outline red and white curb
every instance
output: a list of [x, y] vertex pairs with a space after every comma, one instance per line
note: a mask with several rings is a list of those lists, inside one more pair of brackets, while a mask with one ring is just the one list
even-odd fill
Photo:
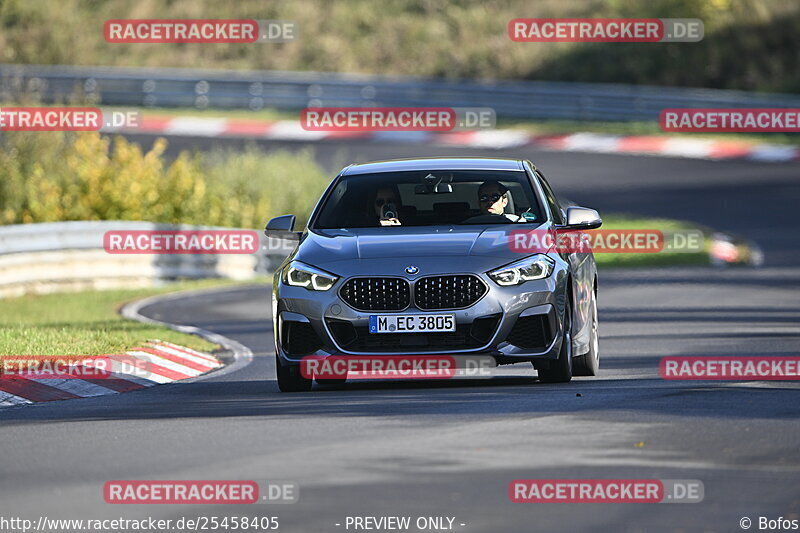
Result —
[[[111, 362], [111, 376], [100, 379], [38, 379], [18, 377], [0, 379], [0, 407], [12, 406], [60, 400], [100, 396], [142, 389], [155, 385], [194, 378], [224, 366], [221, 362], [211, 355], [174, 344], [162, 341], [152, 341], [123, 354], [106, 356]], [[130, 368], [132, 359], [141, 362], [146, 371], [135, 375], [127, 374], [122, 370], [124, 361], [126, 367]]]
[[783, 162], [800, 161], [800, 146], [757, 143], [739, 140], [716, 140], [669, 136], [633, 136], [585, 133], [558, 135], [534, 135], [521, 130], [487, 130], [444, 132], [401, 131], [397, 132], [331, 132], [309, 131], [303, 129], [299, 121], [290, 120], [271, 122], [249, 119], [225, 119], [221, 118], [144, 116], [137, 128], [102, 128], [105, 133], [144, 133], [177, 136], [226, 137], [295, 141], [313, 141], [355, 139], [375, 141], [399, 142], [492, 149], [504, 149], [528, 146], [557, 151], [564, 151], [676, 157], [713, 160], [742, 159], [763, 162]]

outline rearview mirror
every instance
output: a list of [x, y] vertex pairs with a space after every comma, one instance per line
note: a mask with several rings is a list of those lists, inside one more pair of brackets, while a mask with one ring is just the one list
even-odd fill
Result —
[[453, 178], [452, 174], [446, 174], [439, 177], [429, 173], [422, 179], [422, 183], [415, 186], [414, 193], [419, 195], [424, 194], [437, 194], [452, 193], [453, 189], [451, 183]]
[[566, 217], [567, 218], [566, 225], [560, 227], [564, 229], [577, 230], [582, 230], [595, 229], [600, 227], [602, 223], [599, 213], [596, 210], [583, 207], [573, 206], [567, 208]]
[[265, 235], [269, 236], [272, 233], [280, 233], [293, 232], [296, 219], [295, 215], [289, 214], [291, 215], [285, 215], [273, 218], [267, 223], [265, 230]]

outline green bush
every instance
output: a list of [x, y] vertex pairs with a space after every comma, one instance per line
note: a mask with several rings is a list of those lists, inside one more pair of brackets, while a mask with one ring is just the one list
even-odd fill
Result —
[[264, 153], [252, 146], [240, 152], [215, 151], [205, 154], [182, 152], [171, 162], [164, 158], [167, 141], [159, 138], [148, 152], [121, 137], [110, 139], [95, 132], [68, 133], [58, 132], [6, 132], [2, 140], [3, 148], [0, 152], [0, 224], [6, 224], [82, 220], [134, 220], [253, 228], [262, 227], [268, 218], [287, 213], [297, 214], [299, 226], [304, 224], [311, 208], [328, 182], [323, 170], [315, 164], [311, 151], [296, 153], [282, 152]]

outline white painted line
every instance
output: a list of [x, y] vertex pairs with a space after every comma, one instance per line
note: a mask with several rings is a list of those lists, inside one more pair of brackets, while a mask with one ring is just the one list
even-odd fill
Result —
[[675, 138], [666, 140], [659, 154], [663, 155], [693, 158], [702, 158], [700, 159], [710, 158], [715, 142], [709, 140]]
[[[189, 377], [194, 377], [203, 373], [202, 371], [195, 370], [189, 367], [170, 361], [169, 360], [159, 356], [145, 352], [131, 351], [127, 354], [133, 355], [140, 359], [144, 360], [165, 368], [185, 375]], [[159, 373], [155, 370], [151, 370], [152, 373], [157, 374]]]
[[183, 359], [204, 367], [208, 371], [222, 366], [219, 362], [215, 361], [213, 363], [207, 359], [188, 354], [181, 351], [165, 345], [150, 345], [149, 348], [155, 351], [160, 351]]
[[[111, 372], [107, 379], [118, 379], [134, 383], [145, 387], [149, 387], [157, 384], [171, 382], [170, 379], [158, 377], [165, 380], [162, 382], [156, 381], [154, 376], [148, 376], [153, 379], [145, 378], [147, 377], [135, 376], [130, 374]], [[100, 382], [101, 386], [102, 382]]]
[[27, 404], [34, 403], [27, 399], [8, 393], [4, 391], [0, 391], [0, 406], [10, 406]]
[[765, 144], [754, 146], [747, 158], [751, 160], [769, 162], [782, 162], [791, 161], [798, 157], [798, 148], [794, 146], [772, 145]]
[[479, 130], [463, 145], [472, 147], [501, 149], [521, 146], [527, 144], [530, 140], [530, 136], [527, 132], [516, 130]]
[[[111, 371], [114, 376], [141, 384], [147, 386], [155, 384], [169, 383], [175, 380], [168, 377], [159, 375], [145, 369], [138, 369], [132, 368], [130, 363], [122, 363], [112, 359]], [[131, 372], [137, 372], [132, 375]]]
[[190, 117], [180, 117], [171, 120], [164, 129], [162, 133], [174, 135], [203, 136], [214, 137], [219, 135], [225, 130], [227, 123], [227, 119], [213, 119]]
[[107, 395], [115, 392], [111, 390], [80, 379], [38, 379], [31, 379], [31, 381], [55, 388], [82, 397], [91, 397]]
[[301, 140], [318, 140], [323, 139], [328, 136], [328, 132], [320, 131], [308, 131], [303, 129], [299, 121], [277, 121], [262, 137], [272, 139]]
[[209, 354], [198, 351], [187, 347], [174, 344], [169, 342], [157, 340], [153, 340], [145, 344], [151, 347], [159, 348], [167, 347], [172, 348], [183, 356], [188, 353], [196, 357], [216, 366], [223, 366], [216, 358]]
[[588, 133], [577, 133], [564, 138], [562, 146], [564, 150], [571, 151], [600, 152], [598, 153], [614, 153], [619, 151], [619, 144], [622, 136]]

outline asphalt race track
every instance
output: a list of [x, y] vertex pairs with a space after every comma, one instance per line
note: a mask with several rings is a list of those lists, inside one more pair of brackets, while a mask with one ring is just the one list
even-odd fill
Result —
[[[327, 143], [316, 145], [316, 158], [329, 169], [348, 161], [424, 155], [493, 155], [531, 158], [561, 194], [598, 210], [685, 218], [758, 241], [765, 253], [764, 268], [600, 271], [601, 374], [596, 378], [577, 378], [567, 385], [539, 384], [531, 367], [514, 365], [493, 380], [426, 383], [363, 383], [317, 388], [313, 393], [280, 394], [275, 383], [268, 287], [257, 286], [213, 292], [145, 307], [145, 316], [203, 327], [235, 339], [254, 350], [254, 362], [238, 371], [192, 383], [176, 383], [134, 393], [0, 410], [0, 428], [0, 509], [5, 516], [78, 518], [216, 516], [279, 516], [281, 532], [343, 531], [346, 516], [454, 516], [456, 532], [601, 531], [740, 531], [741, 517], [757, 518], [800, 517], [800, 387], [790, 382], [663, 381], [657, 376], [660, 356], [797, 355], [800, 350], [800, 216], [800, 166], [521, 150], [471, 150], [388, 143]], [[215, 506], [116, 506], [103, 503], [102, 484], [114, 479], [182, 479], [287, 480], [300, 484], [300, 502], [289, 505]], [[510, 504], [507, 493], [509, 481], [528, 478], [698, 479], [705, 484], [705, 501], [693, 504]], [[241, 143], [206, 139], [172, 139], [171, 149]], [[297, 143], [271, 143], [268, 147], [301, 148]]]

